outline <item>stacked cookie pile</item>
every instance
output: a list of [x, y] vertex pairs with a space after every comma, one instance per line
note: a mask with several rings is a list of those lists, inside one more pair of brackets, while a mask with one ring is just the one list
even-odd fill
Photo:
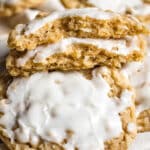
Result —
[[137, 124], [142, 127], [144, 122], [145, 113], [136, 118], [135, 106], [136, 94], [128, 79], [132, 77], [135, 70], [129, 70], [129, 65], [138, 64], [144, 59], [146, 51], [145, 38], [142, 36], [149, 34], [149, 30], [134, 16], [115, 13], [111, 11], [103, 11], [98, 8], [84, 8], [80, 9], [73, 9], [49, 13], [41, 13], [33, 20], [26, 24], [19, 24], [9, 33], [8, 43], [10, 50], [6, 60], [6, 66], [0, 74], [0, 110], [1, 114], [0, 121], [0, 139], [12, 150], [105, 150], [127, 150], [137, 133]]
[[90, 69], [96, 66], [103, 65], [107, 65], [113, 67], [121, 67], [121, 64], [142, 59], [144, 55], [144, 43], [142, 39], [138, 34], [144, 34], [148, 32], [146, 28], [134, 17], [130, 15], [122, 15], [108, 11], [102, 11], [96, 8], [87, 8], [83, 9], [73, 9], [59, 12], [55, 12], [50, 14], [43, 17], [38, 18], [26, 25], [23, 24], [19, 25], [11, 32], [8, 40], [10, 48], [12, 49], [7, 60], [7, 68], [11, 75], [15, 76], [24, 75], [24, 76], [38, 71], [51, 70], [73, 70]]

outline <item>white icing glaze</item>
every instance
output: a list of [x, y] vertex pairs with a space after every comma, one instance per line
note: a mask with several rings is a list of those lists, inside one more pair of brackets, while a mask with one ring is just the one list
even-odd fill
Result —
[[136, 90], [136, 99], [139, 104], [137, 107], [137, 114], [145, 110], [150, 108], [150, 76], [150, 51], [148, 47], [147, 50], [147, 54], [143, 62], [134, 62], [127, 65], [123, 68], [123, 72], [125, 70], [127, 76], [131, 82], [131, 83]]
[[150, 132], [146, 132], [144, 133], [139, 133], [136, 138], [134, 142], [133, 142], [129, 148], [129, 150], [150, 150]]
[[[89, 3], [92, 4], [97, 7], [104, 10], [111, 10], [115, 12], [124, 13], [127, 9], [128, 8], [134, 8], [138, 6], [141, 6], [142, 5], [142, 1], [140, 0], [132, 0], [132, 3], [131, 0], [112, 0], [114, 1], [110, 0], [88, 0]], [[113, 2], [114, 4], [111, 3]]]
[[[108, 71], [106, 68], [101, 70], [100, 68], [93, 71], [93, 78], [90, 80], [86, 79], [81, 73], [77, 72], [64, 73], [60, 72], [42, 73], [38, 73], [34, 74], [27, 78], [19, 78], [14, 80], [9, 87], [7, 91], [8, 99], [0, 101], [0, 112], [4, 113], [3, 117], [0, 120], [0, 124], [6, 126], [4, 130], [11, 140], [15, 138], [24, 143], [28, 142], [35, 145], [39, 142], [39, 137], [44, 140], [49, 141], [60, 143], [66, 136], [66, 130], [69, 130], [73, 132], [73, 134], [69, 140], [68, 138], [68, 143], [63, 145], [66, 150], [74, 150], [75, 146], [79, 148], [79, 150], [104, 150], [104, 141], [120, 135], [122, 131], [122, 124], [120, 118], [119, 113], [125, 110], [128, 106], [132, 106], [132, 100], [133, 92], [126, 90], [123, 91], [120, 98], [116, 97], [109, 98], [108, 94], [110, 90], [110, 86], [102, 76], [100, 72]], [[17, 123], [19, 128], [12, 130], [13, 126]]]
[[113, 17], [119, 16], [120, 15], [112, 12], [106, 12], [99, 10], [101, 9], [95, 8], [85, 8], [83, 9], [72, 9], [63, 11], [59, 11], [53, 12], [48, 16], [43, 18], [37, 19], [31, 22], [26, 26], [25, 30], [25, 34], [27, 35], [33, 33], [40, 28], [46, 24], [46, 23], [51, 22], [52, 22], [57, 19], [62, 18], [69, 16], [71, 16], [69, 17], [74, 16], [89, 17], [97, 19], [107, 20]]
[[[46, 63], [46, 58], [53, 55], [54, 54], [65, 52], [67, 53], [67, 48], [73, 44], [88, 44], [96, 46], [98, 48], [102, 48], [113, 53], [124, 55], [126, 56], [126, 55], [130, 54], [134, 51], [138, 51], [140, 50], [138, 42], [138, 37], [134, 36], [136, 37], [128, 37], [125, 39], [120, 40], [106, 39], [91, 39], [73, 38], [69, 38], [63, 39], [60, 41], [56, 43], [47, 45], [48, 46], [40, 46], [35, 49], [36, 50], [27, 51], [27, 52], [24, 57], [18, 59], [17, 62], [17, 66], [24, 66], [29, 59], [32, 58], [33, 58], [34, 63], [38, 63], [43, 62], [41, 63]], [[127, 46], [128, 41], [129, 42], [131, 42], [129, 46]], [[117, 51], [116, 49], [117, 47]]]
[[47, 0], [42, 4], [44, 5], [40, 6], [40, 8], [41, 10], [50, 12], [55, 11], [61, 11], [65, 9], [61, 2], [59, 1], [61, 0]]

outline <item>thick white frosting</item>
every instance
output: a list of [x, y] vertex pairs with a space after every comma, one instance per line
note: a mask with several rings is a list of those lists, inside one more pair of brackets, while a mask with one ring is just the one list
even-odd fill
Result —
[[[53, 55], [59, 53], [67, 52], [68, 47], [72, 45], [73, 44], [89, 44], [97, 47], [98, 48], [102, 48], [106, 50], [107, 51], [117, 54], [123, 55], [125, 56], [130, 54], [134, 51], [140, 51], [138, 37], [134, 36], [136, 37], [128, 37], [124, 39], [120, 40], [106, 39], [90, 39], [84, 38], [86, 39], [78, 38], [66, 38], [59, 41], [57, 43], [51, 44], [44, 46], [40, 46], [33, 50], [29, 51], [26, 52], [25, 56], [22, 57], [17, 60], [17, 67], [24, 66], [29, 59], [33, 58], [34, 63], [46, 63], [46, 60], [48, 57]], [[130, 42], [130, 45], [127, 46], [127, 43]], [[117, 47], [117, 51], [116, 49]]]
[[115, 12], [124, 13], [127, 9], [128, 8], [134, 8], [138, 6], [141, 6], [142, 5], [142, 1], [140, 0], [132, 0], [132, 3], [131, 0], [112, 0], [114, 1], [110, 0], [88, 0], [89, 3], [92, 4], [97, 7], [104, 10], [111, 10]]
[[[34, 74], [27, 78], [21, 78], [15, 79], [10, 85], [7, 91], [8, 99], [0, 101], [0, 112], [4, 113], [3, 117], [0, 120], [0, 124], [5, 126], [5, 130], [4, 130], [11, 140], [17, 139], [21, 142], [25, 143], [27, 142], [35, 145], [39, 142], [39, 137], [44, 140], [54, 142], [60, 143], [66, 136], [66, 131], [69, 130], [73, 132], [73, 134], [69, 140], [68, 138], [68, 143], [62, 146], [67, 150], [73, 150], [75, 146], [79, 148], [79, 150], [104, 150], [104, 141], [111, 139], [120, 135], [122, 131], [122, 124], [120, 118], [119, 113], [125, 110], [128, 106], [132, 106], [132, 100], [133, 92], [126, 90], [123, 91], [120, 98], [116, 97], [110, 98], [108, 95], [110, 88], [109, 84], [106, 81], [101, 75], [101, 72], [107, 73], [107, 68], [101, 68], [93, 70], [93, 78], [90, 80], [86, 79], [81, 73], [77, 72], [64, 73], [60, 72], [42, 73], [38, 73]], [[17, 122], [19, 128], [12, 129]]]
[[147, 132], [143, 133], [139, 133], [136, 138], [134, 142], [133, 142], [129, 148], [129, 150], [149, 150], [150, 148], [150, 132]]
[[85, 8], [83, 9], [71, 9], [63, 11], [59, 11], [53, 12], [49, 15], [46, 17], [38, 19], [36, 19], [31, 22], [27, 25], [26, 24], [25, 33], [27, 35], [33, 33], [37, 30], [43, 26], [47, 23], [52, 22], [57, 19], [66, 17], [71, 16], [69, 17], [74, 16], [89, 17], [97, 19], [107, 20], [113, 17], [119, 16], [120, 15], [112, 12], [106, 12], [99, 10], [101, 9], [95, 8]]
[[40, 7], [41, 10], [50, 12], [55, 11], [61, 11], [65, 9], [65, 8], [61, 2], [59, 1], [61, 0], [46, 0]]
[[127, 65], [123, 68], [123, 72], [125, 69], [126, 74], [131, 82], [131, 83], [136, 90], [136, 99], [139, 104], [137, 107], [137, 114], [142, 111], [150, 108], [150, 76], [150, 52], [149, 47], [147, 49], [147, 54], [144, 60], [145, 61], [139, 62], [133, 62]]

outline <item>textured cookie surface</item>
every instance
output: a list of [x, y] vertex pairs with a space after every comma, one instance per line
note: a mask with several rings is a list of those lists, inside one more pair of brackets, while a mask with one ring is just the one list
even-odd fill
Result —
[[129, 35], [136, 35], [144, 33], [149, 33], [148, 29], [134, 17], [130, 15], [122, 15], [108, 11], [102, 11], [96, 8], [86, 8], [82, 9], [73, 9], [65, 11], [51, 13], [50, 15], [36, 19], [25, 25], [18, 25], [10, 34], [8, 42], [10, 48], [15, 49], [18, 51], [30, 50], [34, 49], [39, 45], [44, 44], [53, 43], [65, 37], [65, 38], [69, 37], [90, 38], [123, 38]]
[[43, 0], [1, 0], [0, 3], [1, 7], [0, 8], [0, 17], [11, 16], [15, 14], [19, 13], [28, 8], [33, 8], [37, 6], [42, 3], [43, 3]]
[[[109, 150], [119, 149], [123, 148], [125, 150], [136, 134], [134, 102], [133, 104], [134, 94], [125, 78], [118, 71], [109, 69], [102, 67], [104, 68], [98, 68], [93, 71], [88, 71], [80, 73], [78, 72], [62, 73], [64, 72], [38, 73], [26, 78], [15, 79], [9, 86], [6, 99], [0, 100], [0, 110], [3, 114], [0, 119], [0, 123], [2, 126], [0, 129], [0, 136], [10, 149], [25, 150], [35, 150], [37, 145], [39, 150], [60, 150], [64, 149], [67, 150], [74, 149], [85, 150], [92, 149], [99, 150], [99, 148]], [[8, 116], [12, 118], [12, 120], [7, 120]], [[34, 114], [39, 114], [37, 118]], [[43, 104], [43, 95], [45, 100]], [[16, 142], [12, 142], [14, 138]], [[45, 142], [50, 141], [52, 142]], [[18, 144], [23, 143], [25, 144]]]
[[111, 39], [96, 39], [66, 38], [53, 44], [38, 46], [36, 49], [24, 52], [17, 52], [16, 50], [12, 50], [9, 55], [7, 59], [6, 65], [9, 72], [12, 76], [26, 76], [38, 71], [55, 70], [74, 70], [89, 69], [101, 65], [106, 65], [112, 67], [120, 67], [124, 64], [128, 62], [141, 60], [145, 55], [145, 50], [144, 42], [141, 37], [134, 36], [136, 37], [128, 37], [124, 39], [115, 40]]

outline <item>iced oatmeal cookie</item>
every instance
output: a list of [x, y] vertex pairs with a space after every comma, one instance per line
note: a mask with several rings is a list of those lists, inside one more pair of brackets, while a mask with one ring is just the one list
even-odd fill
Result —
[[105, 67], [97, 68], [92, 71], [76, 72], [47, 72], [37, 73], [25, 78], [17, 78], [12, 81], [8, 88], [6, 97], [0, 101], [0, 110], [1, 114], [0, 123], [0, 137], [7, 145], [11, 150], [15, 149], [20, 150], [36, 150], [38, 145], [38, 150], [92, 150], [90, 149], [99, 150], [119, 150], [121, 149], [126, 150], [136, 134], [136, 122], [134, 100], [135, 96], [133, 91], [123, 75], [116, 70], [112, 70]]

